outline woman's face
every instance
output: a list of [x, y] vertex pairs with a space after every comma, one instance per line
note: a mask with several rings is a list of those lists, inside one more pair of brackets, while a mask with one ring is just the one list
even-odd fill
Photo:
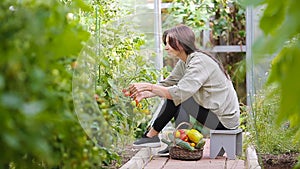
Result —
[[176, 56], [175, 57], [179, 55], [180, 53], [180, 51], [178, 51], [172, 48], [169, 43], [169, 36], [167, 35], [166, 39], [166, 43], [165, 50], [167, 51], [168, 55], [172, 56]]

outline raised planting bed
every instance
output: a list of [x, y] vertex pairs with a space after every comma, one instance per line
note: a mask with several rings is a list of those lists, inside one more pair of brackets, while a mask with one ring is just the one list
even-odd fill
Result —
[[275, 155], [269, 154], [260, 154], [262, 165], [263, 165], [265, 169], [290, 169], [294, 168], [294, 167], [298, 161], [298, 159], [299, 153], [286, 153], [284, 154]]

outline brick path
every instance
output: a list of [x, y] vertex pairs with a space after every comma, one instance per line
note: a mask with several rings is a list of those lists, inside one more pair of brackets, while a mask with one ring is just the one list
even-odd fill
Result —
[[196, 161], [187, 161], [177, 160], [171, 159], [167, 157], [161, 157], [154, 155], [153, 155], [151, 160], [145, 165], [144, 169], [199, 169], [246, 169], [244, 160], [238, 159], [234, 160], [230, 160], [226, 158], [226, 155], [221, 157], [217, 157], [216, 159], [210, 159], [209, 156], [209, 140], [207, 140], [205, 145], [204, 147], [203, 156], [200, 160]]

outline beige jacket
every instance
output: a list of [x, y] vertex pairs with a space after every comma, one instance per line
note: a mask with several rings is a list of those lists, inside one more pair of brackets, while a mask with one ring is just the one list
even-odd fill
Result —
[[168, 87], [171, 95], [175, 104], [178, 105], [186, 100], [192, 96], [198, 104], [216, 114], [220, 121], [226, 128], [233, 129], [237, 128], [239, 125], [239, 119], [240, 113], [239, 108], [239, 104], [236, 92], [230, 79], [227, 78], [219, 67], [217, 63], [208, 56], [200, 52], [194, 52], [187, 57], [186, 63], [181, 60], [179, 60], [170, 75], [164, 80], [159, 83], [160, 85]]

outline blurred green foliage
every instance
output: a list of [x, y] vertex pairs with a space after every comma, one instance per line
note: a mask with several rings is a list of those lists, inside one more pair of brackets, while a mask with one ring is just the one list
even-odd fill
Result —
[[20, 1], [11, 1], [5, 0], [1, 2], [0, 19], [1, 19], [0, 30], [1, 42], [0, 49], [0, 67], [1, 71], [0, 76], [1, 81], [0, 94], [0, 108], [1, 112], [0, 117], [0, 128], [1, 132], [0, 139], [1, 147], [0, 168], [8, 168], [9, 165], [18, 168], [42, 168], [58, 166], [62, 168], [79, 168], [90, 165], [85, 163], [86, 159], [97, 161], [97, 157], [89, 154], [94, 152], [92, 151], [93, 143], [88, 141], [73, 113], [71, 91], [71, 84], [72, 72], [70, 62], [78, 54], [82, 46], [81, 42], [88, 39], [89, 33], [85, 31], [79, 26], [77, 21], [68, 19], [67, 17], [68, 13], [79, 9], [78, 3], [74, 3], [68, 7], [56, 0], [44, 1], [36, 1], [32, 0]]
[[209, 47], [219, 45], [244, 45], [246, 36], [245, 29], [246, 20], [245, 15], [245, 8], [238, 2], [234, 0], [173, 0], [171, 7], [164, 11], [165, 15], [163, 15], [163, 27], [169, 28], [181, 23], [185, 24], [193, 28], [197, 36], [201, 38], [203, 30], [211, 30], [210, 39], [209, 43], [203, 47]]
[[300, 27], [299, 19], [300, 11], [298, 10], [299, 2], [291, 0], [277, 2], [275, 3], [271, 0], [258, 0], [254, 1], [244, 1], [245, 5], [263, 6], [262, 14], [259, 23], [260, 28], [263, 32], [261, 36], [259, 36], [253, 47], [253, 52], [255, 59], [259, 60], [266, 57], [275, 56], [271, 64], [270, 76], [269, 77], [266, 85], [273, 85], [275, 84], [279, 86], [280, 90], [278, 91], [280, 96], [279, 110], [277, 114], [277, 125], [288, 120], [292, 127], [298, 128], [297, 132], [297, 138], [299, 141], [300, 135], [300, 120], [299, 116], [300, 108], [299, 104], [300, 100], [300, 81], [298, 76], [300, 61], [299, 54], [300, 56], [300, 43], [299, 39]]
[[[258, 151], [265, 151], [273, 154], [282, 153], [289, 151], [294, 151], [299, 152], [300, 124], [300, 115], [299, 117], [300, 108], [299, 104], [300, 100], [300, 81], [298, 77], [298, 73], [300, 68], [300, 43], [299, 39], [300, 31], [300, 23], [298, 22], [300, 15], [300, 11], [298, 10], [299, 2], [292, 0], [283, 1], [261, 0], [249, 1], [251, 0], [245, 0], [243, 4], [256, 8], [261, 9], [259, 24], [262, 34], [258, 36], [253, 46], [253, 53], [256, 63], [265, 58], [274, 58], [270, 64], [270, 74], [268, 77], [266, 85], [262, 92], [272, 93], [266, 96], [262, 99], [255, 100], [256, 105], [262, 102], [267, 104], [261, 105], [261, 110], [255, 110], [254, 115], [254, 123], [256, 123], [254, 130], [256, 130], [257, 140]], [[267, 130], [261, 130], [263, 126], [268, 125]], [[300, 163], [294, 167], [299, 169]], [[267, 123], [262, 124], [263, 120]], [[283, 128], [281, 124], [285, 124]]]
[[28, 0], [15, 2], [6, 0], [1, 3], [0, 17], [1, 21], [0, 30], [1, 41], [0, 50], [0, 99], [1, 121], [0, 125], [1, 133], [0, 137], [1, 149], [0, 168], [98, 168], [103, 165], [109, 164], [112, 160], [119, 159], [118, 154], [105, 147], [101, 147], [89, 138], [83, 130], [78, 121], [74, 113], [72, 97], [72, 76], [75, 65], [76, 58], [82, 48], [82, 42], [88, 40], [90, 33], [84, 30], [76, 13], [92, 11], [92, 8], [79, 0], [69, 1], [59, 1], [55, 0], [45, 1]]
[[[167, 9], [166, 13], [168, 14], [164, 20], [163, 26], [169, 28], [181, 23], [185, 24], [195, 29], [196, 30], [202, 30], [208, 27], [206, 25], [213, 13], [212, 9], [211, 9], [214, 4], [211, 0], [205, 0], [200, 3], [200, 0], [173, 0], [172, 3], [171, 7]], [[195, 32], [199, 34], [199, 31]]]
[[299, 152], [300, 150], [300, 143], [295, 134], [297, 128], [290, 126], [290, 122], [284, 122], [279, 125], [273, 125], [276, 121], [277, 116], [279, 109], [280, 98], [279, 89], [277, 85], [272, 85], [257, 92], [255, 96], [255, 102], [252, 108], [253, 114], [247, 117], [247, 131], [251, 132], [247, 137], [246, 142], [250, 142], [253, 146], [254, 145], [259, 154], [281, 154]]
[[[142, 101], [142, 106], [138, 108], [132, 104], [130, 98], [124, 97], [122, 91], [131, 82], [139, 81], [156, 82], [157, 74], [158, 73], [146, 56], [153, 56], [151, 52], [140, 53], [139, 49], [144, 43], [143, 35], [135, 32], [133, 25], [119, 18], [130, 13], [127, 9], [122, 9], [116, 1], [110, 1], [52, 0], [47, 1], [39, 0], [10, 1], [5, 0], [1, 3], [0, 17], [1, 21], [0, 28], [0, 67], [1, 71], [0, 76], [0, 127], [1, 131], [0, 138], [1, 147], [0, 168], [101, 168], [112, 163], [118, 167], [120, 163], [120, 154], [127, 143], [134, 139], [138, 125], [148, 120], [151, 110], [152, 100]], [[97, 110], [91, 109], [84, 113], [88, 116], [91, 110], [96, 123], [90, 123], [88, 127], [97, 130], [91, 136], [82, 127], [84, 119], [76, 119], [80, 116], [76, 113], [74, 98], [77, 98], [82, 95], [80, 104], [81, 108], [91, 108], [91, 105], [97, 105]], [[82, 84], [91, 79], [89, 75], [93, 75], [93, 87], [88, 89], [86, 94], [75, 90], [76, 86], [72, 86], [75, 77]], [[86, 52], [95, 59], [95, 64], [85, 68], [89, 71], [82, 74], [77, 70], [89, 60], [78, 60], [78, 55]], [[98, 96], [96, 100], [94, 94]], [[101, 138], [106, 140], [96, 140]]]

